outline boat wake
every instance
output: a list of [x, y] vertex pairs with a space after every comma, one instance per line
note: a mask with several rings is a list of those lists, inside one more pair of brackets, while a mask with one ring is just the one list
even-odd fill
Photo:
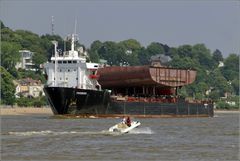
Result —
[[46, 131], [34, 131], [18, 132], [8, 132], [9, 135], [23, 136], [27, 136], [40, 135], [57, 135], [72, 134], [76, 134], [80, 133], [76, 131], [72, 131], [66, 132], [67, 131], [62, 132], [58, 132], [49, 130], [44, 130]]
[[130, 131], [129, 133], [132, 134], [154, 134], [154, 132], [150, 129], [152, 128], [146, 127], [144, 128], [136, 128]]
[[[94, 132], [86, 131], [87, 132], [79, 131], [56, 131], [47, 130], [43, 131], [34, 131], [16, 132], [8, 132], [6, 135], [24, 136], [41, 136], [58, 135], [70, 135], [68, 134], [77, 135], [114, 135], [112, 136], [122, 135], [121, 133], [115, 132], [110, 132], [105, 130], [101, 131]], [[129, 132], [129, 134], [153, 134], [153, 131], [149, 128], [136, 128]]]

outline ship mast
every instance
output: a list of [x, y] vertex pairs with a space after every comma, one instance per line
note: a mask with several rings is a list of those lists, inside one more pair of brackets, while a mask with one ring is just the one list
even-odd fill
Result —
[[[71, 51], [73, 52], [74, 51], [75, 43], [75, 36], [77, 35], [76, 32], [77, 24], [77, 20], [75, 20], [74, 32], [75, 33], [71, 35]], [[76, 41], [77, 41], [77, 40], [76, 39]]]
[[54, 66], [55, 64], [54, 69], [54, 85], [57, 86], [57, 55], [58, 57], [57, 52], [57, 48], [58, 42], [56, 41], [52, 41], [52, 42], [54, 45], [54, 53], [55, 59]]
[[72, 34], [71, 37], [71, 51], [74, 52], [74, 44], [75, 46], [74, 40], [75, 42], [74, 36], [76, 35]]
[[52, 34], [53, 35], [55, 35], [54, 30], [54, 16], [52, 16], [51, 26]]

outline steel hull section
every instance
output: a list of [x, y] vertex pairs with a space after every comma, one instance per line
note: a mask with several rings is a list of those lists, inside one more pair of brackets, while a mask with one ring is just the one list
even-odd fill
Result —
[[184, 86], [190, 84], [194, 82], [196, 77], [196, 72], [195, 70], [191, 70], [172, 68], [166, 67], [144, 66], [129, 66], [125, 67], [114, 66], [110, 67], [98, 68], [98, 75], [100, 75], [98, 81], [102, 86], [104, 88], [126, 87], [143, 86], [158, 86], [177, 87]]

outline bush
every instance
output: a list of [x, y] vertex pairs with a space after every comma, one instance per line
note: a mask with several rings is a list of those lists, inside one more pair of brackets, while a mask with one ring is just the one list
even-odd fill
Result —
[[46, 106], [47, 104], [46, 99], [45, 97], [31, 98], [22, 97], [18, 99], [17, 100], [17, 105], [21, 107], [31, 107], [29, 106], [39, 107]]
[[216, 108], [219, 109], [239, 109], [239, 102], [235, 102], [237, 103], [234, 105], [230, 105], [230, 104], [225, 101], [227, 100], [222, 100], [216, 103]]
[[217, 102], [216, 107], [218, 109], [229, 109], [230, 107], [230, 105], [223, 101], [219, 101], [221, 102]]

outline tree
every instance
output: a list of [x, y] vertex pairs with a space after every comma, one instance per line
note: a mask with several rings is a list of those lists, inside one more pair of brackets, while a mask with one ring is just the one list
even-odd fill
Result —
[[199, 63], [195, 60], [190, 58], [191, 57], [186, 57], [182, 58], [175, 56], [170, 63], [171, 66], [174, 67], [178, 68], [191, 69], [196, 69], [196, 67], [197, 67]]
[[108, 61], [108, 64], [113, 65], [120, 65], [124, 63], [127, 63], [127, 55], [125, 54], [125, 50], [124, 46], [120, 44], [120, 45], [112, 41], [107, 41], [105, 42], [104, 42], [102, 47], [98, 50], [98, 55], [99, 53], [100, 58], [104, 59]]
[[214, 63], [212, 59], [210, 50], [206, 48], [207, 47], [203, 44], [197, 44], [193, 46], [192, 51], [193, 59], [199, 60], [198, 61], [202, 66], [203, 67], [206, 69], [212, 69], [213, 66], [214, 68]]
[[37, 70], [40, 70], [40, 65], [46, 62], [47, 60], [47, 59], [43, 54], [36, 52], [35, 52], [32, 59], [34, 64], [35, 64], [35, 66]]
[[224, 67], [222, 68], [222, 72], [224, 76], [227, 80], [230, 80], [239, 79], [239, 55], [234, 54], [230, 54], [224, 61]]
[[164, 48], [163, 47], [160, 43], [156, 42], [152, 42], [151, 44], [147, 46], [147, 49], [146, 49], [148, 53], [150, 56], [160, 54], [165, 54]]
[[101, 41], [97, 40], [95, 41], [91, 44], [90, 49], [92, 51], [97, 51], [98, 53], [98, 51], [103, 45], [103, 43]]
[[171, 57], [171, 58], [175, 57], [179, 57], [178, 53], [178, 49], [176, 48], [171, 47], [173, 48], [169, 48], [168, 53], [167, 51], [166, 55]]
[[89, 53], [89, 57], [91, 62], [99, 63], [99, 56], [97, 51], [95, 50], [89, 50], [88, 53]]
[[220, 96], [224, 96], [225, 91], [226, 92], [230, 92], [230, 94], [233, 90], [232, 87], [228, 82], [224, 76], [222, 75], [220, 70], [218, 69], [220, 68], [216, 68], [216, 69], [212, 71], [209, 75], [209, 79], [208, 82], [211, 87], [213, 87], [213, 89], [219, 92]]
[[13, 40], [14, 36], [14, 32], [10, 29], [6, 27], [7, 28], [1, 28], [1, 41], [15, 42], [13, 41], [14, 39]]
[[217, 62], [217, 63], [221, 61], [223, 61], [223, 57], [221, 51], [217, 49], [213, 52], [213, 60]]
[[143, 65], [149, 65], [150, 63], [150, 57], [148, 53], [144, 47], [141, 47], [141, 48], [138, 53], [138, 59], [140, 64]]
[[6, 28], [6, 27], [0, 19], [0, 29], [2, 29]]
[[15, 101], [15, 85], [13, 83], [13, 79], [14, 79], [8, 71], [7, 73], [7, 70], [1, 66], [0, 65], [1, 81], [1, 103], [3, 104], [10, 105], [14, 105]]
[[186, 57], [190, 57], [193, 58], [194, 57], [192, 53], [192, 46], [190, 45], [181, 45], [183, 46], [179, 46], [177, 50], [178, 51], [178, 55], [182, 58]]
[[51, 57], [54, 53], [54, 49], [53, 45], [51, 41], [57, 41], [58, 43], [58, 49], [62, 50], [63, 52], [66, 48], [66, 50], [69, 49], [70, 49], [70, 42], [66, 42], [66, 41], [64, 42], [62, 38], [58, 35], [53, 35], [45, 34], [47, 35], [42, 35], [41, 38], [40, 43], [41, 41], [40, 46], [46, 51], [44, 55], [46, 56], [49, 61]]
[[98, 63], [100, 58], [99, 57], [99, 53], [98, 55], [99, 50], [103, 47], [103, 43], [101, 41], [97, 40], [93, 42], [90, 47], [89, 52], [88, 50], [89, 56], [91, 61], [94, 62]]
[[127, 65], [137, 65], [141, 64], [139, 62], [138, 56], [139, 52], [141, 49], [141, 45], [137, 40], [133, 39], [127, 39], [129, 40], [125, 40], [118, 43], [118, 47], [119, 45], [124, 51], [124, 53], [121, 53], [124, 55]]
[[19, 63], [20, 59], [20, 55], [19, 51], [20, 47], [18, 44], [14, 43], [7, 42], [3, 41], [1, 47], [2, 47], [1, 58], [1, 64], [7, 71], [16, 76], [17, 76], [16, 73], [16, 69], [15, 67], [18, 61]]
[[231, 82], [232, 84], [232, 86], [235, 94], [238, 95], [239, 95], [240, 86], [239, 85], [239, 79], [235, 79]]
[[141, 49], [141, 45], [137, 40], [133, 39], [127, 39], [129, 40], [125, 40], [118, 43], [119, 45], [123, 45], [126, 49], [127, 50], [132, 50], [133, 52]]

